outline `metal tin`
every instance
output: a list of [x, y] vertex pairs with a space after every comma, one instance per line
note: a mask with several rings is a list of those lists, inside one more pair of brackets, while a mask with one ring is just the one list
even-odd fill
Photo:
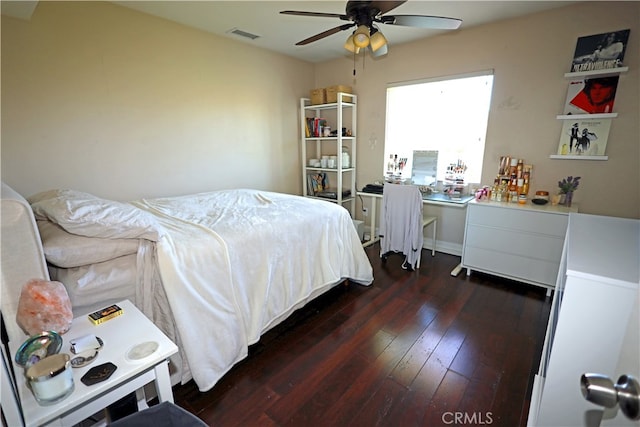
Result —
[[28, 380], [32, 391], [37, 401], [42, 404], [49, 404], [57, 402], [65, 398], [73, 392], [74, 388], [73, 375], [70, 362], [70, 358], [68, 354], [61, 353], [46, 357], [41, 360], [27, 369], [25, 374]]

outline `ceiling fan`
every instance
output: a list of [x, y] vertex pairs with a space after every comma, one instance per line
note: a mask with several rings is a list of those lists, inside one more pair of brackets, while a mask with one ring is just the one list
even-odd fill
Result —
[[387, 40], [375, 24], [395, 25], [421, 28], [450, 30], [457, 29], [463, 23], [461, 19], [436, 16], [420, 15], [383, 15], [407, 1], [361, 1], [349, 0], [346, 5], [345, 14], [299, 11], [288, 10], [279, 12], [283, 14], [305, 16], [338, 18], [343, 21], [351, 21], [315, 35], [296, 43], [296, 45], [305, 45], [342, 31], [347, 30], [355, 26], [356, 30], [350, 35], [345, 43], [344, 48], [355, 54], [359, 53], [360, 49], [368, 47], [373, 56], [380, 56], [387, 53]]

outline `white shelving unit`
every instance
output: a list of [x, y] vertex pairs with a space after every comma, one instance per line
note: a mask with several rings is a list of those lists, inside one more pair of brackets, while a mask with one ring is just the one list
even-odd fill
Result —
[[[569, 79], [580, 78], [595, 76], [603, 77], [617, 75], [628, 71], [628, 67], [617, 67], [619, 68], [597, 70], [581, 72], [573, 72], [565, 73], [564, 77]], [[559, 120], [573, 120], [596, 119], [614, 118], [619, 115], [616, 113], [601, 113], [597, 114], [589, 114], [561, 115], [555, 116]], [[608, 160], [608, 156], [603, 155], [601, 156], [565, 155], [550, 155], [550, 159], [571, 160]]]
[[[337, 95], [337, 102], [332, 103], [311, 105], [310, 98], [300, 98], [300, 118], [302, 174], [303, 196], [332, 202], [346, 207], [353, 217], [355, 212], [356, 184], [357, 95], [340, 92]], [[317, 197], [308, 193], [308, 174], [326, 172], [329, 179], [329, 188], [336, 191], [337, 198]], [[306, 133], [306, 120], [313, 117], [324, 118], [333, 130], [337, 130], [337, 134], [333, 136], [308, 137]], [[310, 166], [309, 159], [321, 159], [323, 155], [336, 155], [336, 168]], [[347, 150], [350, 160], [349, 168], [344, 165], [342, 159], [343, 148]], [[351, 129], [351, 136], [343, 135], [342, 128]], [[350, 190], [350, 195], [343, 197], [342, 190]]]

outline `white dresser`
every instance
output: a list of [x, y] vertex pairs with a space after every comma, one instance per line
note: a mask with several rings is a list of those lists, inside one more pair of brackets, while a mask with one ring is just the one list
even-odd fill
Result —
[[568, 221], [568, 213], [578, 211], [577, 204], [569, 208], [562, 206], [524, 204], [486, 201], [479, 202], [474, 200], [468, 203], [462, 259], [462, 266], [467, 269], [467, 274], [474, 270], [544, 287], [550, 290], [555, 287]]
[[610, 426], [640, 426], [640, 420], [633, 421], [625, 417], [618, 407], [606, 410], [584, 399], [581, 392], [580, 376], [587, 373], [607, 375], [614, 383], [623, 374], [640, 378], [640, 313], [640, 220], [581, 214], [571, 214], [558, 282], [552, 305], [539, 371], [534, 380], [527, 426], [573, 426], [577, 427]]

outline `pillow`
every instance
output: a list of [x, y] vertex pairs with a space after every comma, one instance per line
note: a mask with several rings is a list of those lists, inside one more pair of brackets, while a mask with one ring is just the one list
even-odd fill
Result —
[[141, 238], [155, 241], [159, 239], [160, 226], [152, 215], [127, 203], [113, 201], [99, 198], [90, 194], [77, 191], [63, 189], [65, 190], [54, 190], [36, 194], [28, 199], [37, 220], [49, 220], [59, 225], [68, 232], [73, 234], [90, 237], [111, 238]]
[[71, 234], [66, 231], [58, 225], [52, 222], [40, 219], [37, 223], [42, 241], [46, 260], [56, 266], [65, 268], [82, 266], [101, 262], [126, 255], [137, 253], [138, 245], [138, 239], [115, 239], [93, 238]]

